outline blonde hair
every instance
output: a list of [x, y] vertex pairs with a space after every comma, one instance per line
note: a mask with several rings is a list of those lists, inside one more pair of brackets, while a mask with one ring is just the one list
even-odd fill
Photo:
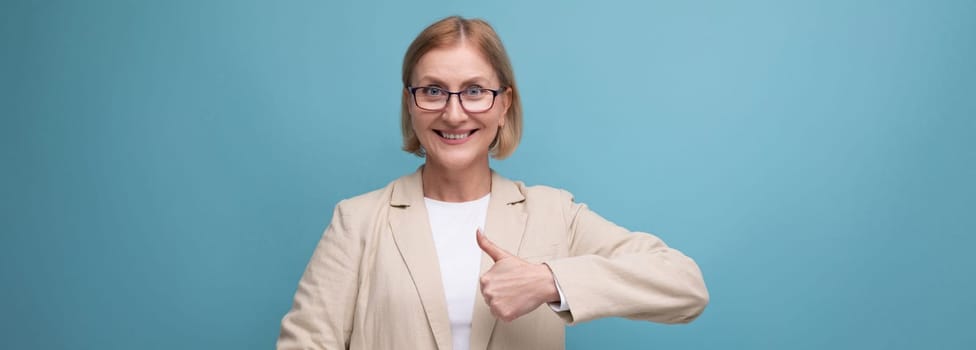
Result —
[[[512, 65], [499, 37], [492, 27], [486, 21], [479, 19], [466, 19], [459, 16], [452, 16], [440, 20], [430, 25], [417, 36], [406, 51], [403, 63], [402, 75], [404, 90], [409, 86], [415, 67], [423, 55], [432, 50], [468, 42], [478, 48], [494, 69], [503, 90], [506, 88], [511, 89], [511, 101], [505, 116], [506, 120], [504, 126], [499, 128], [496, 138], [492, 143], [489, 153], [494, 159], [504, 159], [514, 152], [520, 141], [522, 130], [522, 112], [519, 94], [515, 81]], [[403, 93], [401, 108], [401, 130], [403, 138], [403, 150], [421, 157], [425, 157], [425, 152], [412, 127], [409, 111], [409, 104], [413, 102], [409, 93]]]

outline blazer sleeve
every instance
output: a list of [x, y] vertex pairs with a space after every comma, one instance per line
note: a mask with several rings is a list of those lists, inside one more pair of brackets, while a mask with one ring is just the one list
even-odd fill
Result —
[[363, 246], [353, 228], [348, 226], [352, 220], [344, 213], [342, 201], [334, 210], [332, 221], [323, 234], [300, 280], [291, 309], [282, 319], [280, 333], [277, 343], [277, 349], [341, 349], [348, 348], [353, 322], [358, 286], [359, 269]]
[[605, 317], [621, 317], [665, 323], [688, 323], [701, 314], [710, 299], [700, 269], [694, 261], [677, 250], [670, 248], [659, 238], [647, 233], [631, 232], [605, 219], [592, 211], [584, 204], [575, 203], [570, 193], [561, 190], [564, 218], [568, 231], [569, 257], [546, 261], [561, 286], [570, 307], [569, 311], [556, 313], [566, 322], [572, 324]]

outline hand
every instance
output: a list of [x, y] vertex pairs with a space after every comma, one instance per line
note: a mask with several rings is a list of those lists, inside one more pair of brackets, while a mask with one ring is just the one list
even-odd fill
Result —
[[481, 292], [492, 314], [497, 318], [507, 322], [514, 320], [532, 311], [544, 303], [549, 302], [559, 301], [559, 296], [552, 273], [547, 265], [530, 263], [512, 254], [497, 246], [486, 237], [479, 229], [476, 233], [477, 242], [481, 249], [492, 258], [494, 264], [480, 279]]

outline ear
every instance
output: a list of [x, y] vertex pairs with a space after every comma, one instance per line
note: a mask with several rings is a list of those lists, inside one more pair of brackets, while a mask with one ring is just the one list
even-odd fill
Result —
[[512, 87], [507, 87], [504, 92], [501, 93], [502, 97], [502, 102], [503, 112], [501, 116], [501, 120], [499, 122], [499, 127], [504, 127], [507, 120], [508, 111], [511, 106], [511, 101], [513, 94]]

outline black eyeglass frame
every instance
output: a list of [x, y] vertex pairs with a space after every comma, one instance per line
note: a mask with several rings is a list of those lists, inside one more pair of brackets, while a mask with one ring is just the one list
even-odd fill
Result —
[[407, 86], [406, 88], [413, 98], [415, 106], [421, 110], [433, 112], [443, 111], [448, 106], [452, 95], [457, 95], [460, 106], [465, 111], [469, 113], [482, 113], [492, 109], [493, 108], [495, 99], [503, 91], [504, 87], [498, 89], [478, 88], [483, 91], [488, 91], [492, 93], [492, 100], [488, 107], [483, 110], [477, 111], [469, 111], [464, 105], [461, 95], [465, 90], [454, 92], [446, 90], [447, 89], [438, 88], [447, 94], [447, 97], [442, 108], [438, 109], [428, 109], [420, 106], [416, 96], [416, 91], [423, 88], [437, 88], [436, 86], [423, 86], [419, 87]]

